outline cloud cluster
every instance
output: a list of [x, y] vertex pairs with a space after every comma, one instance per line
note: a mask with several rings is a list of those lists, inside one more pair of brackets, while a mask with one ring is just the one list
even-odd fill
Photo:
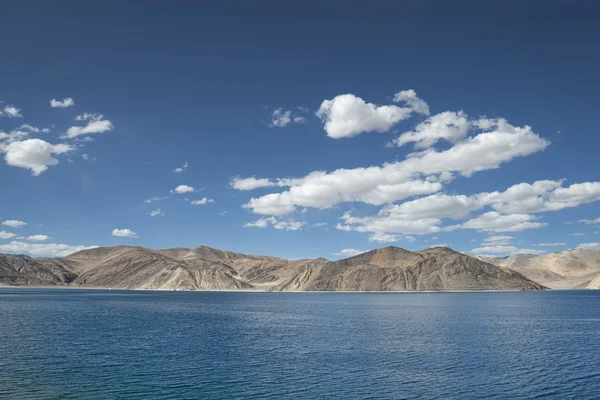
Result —
[[63, 257], [76, 252], [99, 247], [97, 246], [73, 246], [65, 244], [58, 244], [54, 243], [44, 244], [31, 243], [19, 241], [13, 241], [9, 243], [0, 245], [0, 253], [2, 252], [18, 254], [30, 254], [36, 256], [42, 256]]
[[339, 95], [330, 100], [323, 101], [316, 114], [324, 124], [324, 128], [328, 136], [335, 139], [352, 137], [367, 132], [386, 132], [400, 121], [408, 119], [414, 113], [428, 115], [430, 110], [426, 103], [417, 96], [415, 90], [408, 90], [397, 93], [394, 97], [394, 102], [404, 103], [405, 107], [394, 105], [385, 105], [379, 106], [375, 104], [366, 102], [361, 98], [351, 94]]
[[271, 118], [270, 127], [277, 127], [282, 128], [287, 126], [291, 123], [301, 124], [306, 122], [306, 118], [304, 116], [294, 113], [290, 110], [283, 110], [282, 108], [278, 108], [273, 111]]
[[0, 109], [0, 116], [5, 116], [9, 118], [21, 118], [22, 116], [20, 109], [19, 109], [14, 106], [11, 105], [7, 105]]
[[210, 199], [206, 197], [203, 197], [202, 199], [190, 201], [192, 202], [189, 204], [196, 205], [205, 205], [211, 203], [215, 202], [214, 201], [213, 199]]
[[[295, 211], [297, 207], [327, 208], [343, 202], [361, 202], [378, 205], [395, 202], [409, 197], [434, 193], [442, 190], [444, 184], [453, 180], [456, 174], [468, 177], [477, 172], [497, 168], [502, 164], [519, 157], [526, 156], [544, 149], [550, 143], [532, 131], [530, 127], [515, 127], [500, 119], [488, 122], [489, 131], [481, 132], [474, 136], [462, 139], [446, 150], [439, 150], [432, 147], [420, 152], [412, 153], [404, 160], [366, 168], [340, 169], [331, 172], [315, 171], [304, 177], [294, 179], [236, 178], [232, 181], [232, 187], [242, 190], [248, 190], [259, 187], [290, 187], [286, 191], [268, 194], [257, 198], [251, 198], [245, 207], [258, 214], [271, 215], [284, 215]], [[423, 138], [414, 138], [424, 144]]]
[[262, 218], [252, 222], [244, 224], [244, 227], [249, 228], [266, 228], [270, 226], [276, 229], [283, 230], [292, 231], [301, 230], [308, 223], [301, 221], [283, 220], [279, 220], [273, 216], [268, 218]]
[[470, 253], [491, 257], [503, 257], [518, 254], [542, 254], [546, 251], [538, 249], [522, 249], [512, 244], [513, 236], [491, 236], [484, 239], [480, 247], [472, 249]]
[[60, 137], [66, 139], [73, 139], [83, 135], [86, 135], [107, 132], [113, 130], [113, 126], [111, 121], [103, 119], [103, 114], [90, 114], [86, 113], [81, 115], [76, 116], [75, 120], [81, 121], [85, 121], [87, 125], [81, 126], [73, 126], [69, 128], [65, 134]]

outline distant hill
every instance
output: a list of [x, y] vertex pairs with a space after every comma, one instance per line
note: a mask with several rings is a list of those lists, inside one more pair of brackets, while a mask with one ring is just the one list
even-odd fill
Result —
[[435, 248], [414, 252], [395, 247], [382, 248], [337, 261], [329, 261], [322, 258], [303, 260], [288, 260], [276, 257], [244, 254], [200, 246], [193, 249], [181, 248], [158, 250], [134, 246], [115, 246], [85, 250], [60, 258], [34, 258], [11, 255], [0, 255], [0, 283], [7, 285], [64, 285], [86, 287], [130, 289], [193, 290], [258, 290], [281, 291], [414, 291], [541, 290], [544, 286], [518, 272], [516, 266], [509, 267], [477, 258], [445, 248]]
[[484, 260], [497, 265], [508, 267], [537, 282], [549, 287], [558, 289], [577, 288], [597, 288], [599, 288], [590, 283], [600, 277], [600, 251], [594, 250], [579, 250], [577, 249], [543, 255], [520, 254], [505, 258], [497, 259], [488, 258]]

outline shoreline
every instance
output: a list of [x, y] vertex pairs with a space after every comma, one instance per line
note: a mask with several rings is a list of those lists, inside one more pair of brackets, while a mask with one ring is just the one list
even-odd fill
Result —
[[487, 290], [439, 290], [417, 291], [274, 291], [259, 289], [241, 289], [237, 290], [231, 289], [209, 289], [187, 290], [159, 289], [142, 289], [120, 288], [90, 287], [62, 285], [4, 285], [0, 284], [0, 290], [5, 289], [36, 289], [81, 290], [116, 291], [149, 292], [191, 292], [200, 293], [204, 292], [245, 293], [499, 293], [506, 292], [511, 293], [518, 292], [577, 291], [589, 291], [594, 289], [557, 289], [527, 290], [513, 290], [509, 289]]

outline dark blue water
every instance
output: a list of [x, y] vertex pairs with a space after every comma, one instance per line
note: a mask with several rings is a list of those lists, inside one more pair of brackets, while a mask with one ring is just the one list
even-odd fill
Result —
[[600, 291], [493, 293], [223, 293], [0, 289], [0, 399], [213, 399], [254, 398], [433, 399], [595, 399], [600, 398]]

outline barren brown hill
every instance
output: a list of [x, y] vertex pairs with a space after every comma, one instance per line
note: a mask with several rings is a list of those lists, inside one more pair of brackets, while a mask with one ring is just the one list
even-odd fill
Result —
[[498, 265], [510, 268], [533, 280], [549, 287], [558, 289], [579, 288], [584, 288], [594, 279], [600, 275], [600, 251], [594, 250], [579, 250], [577, 249], [543, 255], [520, 254], [502, 259], [490, 259], [490, 261]]
[[436, 248], [424, 250], [416, 253], [395, 247], [387, 247], [358, 255], [347, 259], [328, 263], [322, 267], [317, 276], [305, 290], [334, 291], [416, 291], [469, 290], [540, 290], [544, 287], [507, 268], [503, 268], [454, 251], [448, 248]]
[[73, 286], [134, 289], [197, 290], [237, 290], [242, 289], [280, 291], [414, 291], [437, 290], [538, 290], [544, 288], [511, 269], [491, 264], [447, 248], [437, 248], [414, 252], [395, 247], [386, 247], [334, 262], [321, 258], [310, 260], [288, 260], [276, 257], [249, 255], [201, 246], [193, 249], [181, 248], [158, 250], [129, 246], [96, 248], [75, 253], [63, 258], [43, 259], [0, 255], [0, 282], [12, 285], [47, 285], [68, 284]]

